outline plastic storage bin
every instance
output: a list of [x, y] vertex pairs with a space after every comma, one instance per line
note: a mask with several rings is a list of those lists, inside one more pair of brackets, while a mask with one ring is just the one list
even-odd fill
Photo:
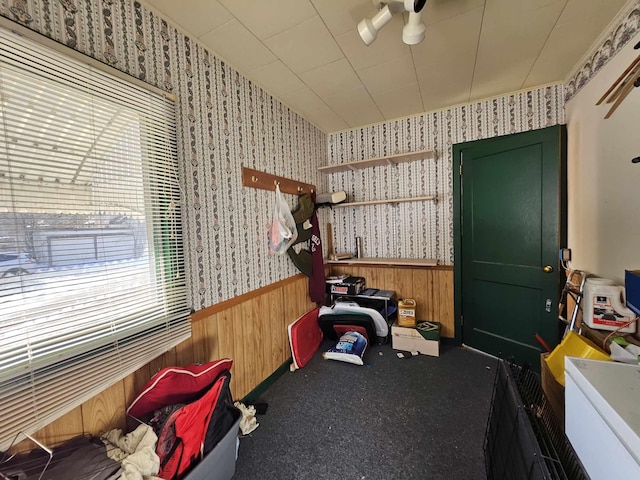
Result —
[[207, 455], [187, 474], [183, 478], [183, 480], [230, 480], [233, 476], [235, 472], [237, 453], [239, 424], [242, 417], [240, 415], [229, 431], [212, 451]]

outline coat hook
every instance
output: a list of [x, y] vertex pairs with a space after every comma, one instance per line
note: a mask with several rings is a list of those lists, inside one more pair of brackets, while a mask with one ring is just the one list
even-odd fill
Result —
[[251, 181], [254, 183], [256, 183], [258, 181], [258, 177], [252, 175], [251, 177]]
[[303, 191], [303, 187], [299, 186], [297, 188], [298, 193], [302, 192]]
[[276, 180], [274, 180], [274, 185], [275, 185], [279, 186], [280, 184], [280, 182]]

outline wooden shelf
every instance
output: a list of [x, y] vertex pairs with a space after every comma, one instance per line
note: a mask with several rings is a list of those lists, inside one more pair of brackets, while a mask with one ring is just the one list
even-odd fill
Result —
[[333, 173], [356, 170], [384, 165], [395, 165], [401, 163], [411, 162], [426, 159], [430, 159], [434, 158], [434, 154], [433, 150], [422, 150], [424, 151], [406, 153], [357, 161], [343, 163], [318, 167], [318, 171], [329, 174], [329, 173]]
[[349, 258], [351, 259], [335, 260], [325, 259], [325, 264], [335, 264], [372, 265], [376, 264], [381, 265], [410, 266], [433, 267], [438, 266], [438, 261], [435, 259], [420, 259], [398, 258]]
[[407, 202], [424, 201], [434, 200], [437, 198], [434, 194], [429, 196], [412, 197], [392, 199], [378, 200], [367, 201], [353, 202], [348, 202], [331, 205], [335, 208], [340, 207], [348, 207], [369, 205], [382, 204], [390, 204]]

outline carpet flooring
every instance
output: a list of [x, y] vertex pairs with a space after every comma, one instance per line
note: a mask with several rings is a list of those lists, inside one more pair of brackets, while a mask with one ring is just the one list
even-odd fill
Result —
[[333, 344], [326, 340], [308, 365], [300, 370], [283, 374], [260, 398], [269, 404], [266, 414], [256, 416], [260, 426], [250, 434], [241, 438], [234, 480], [339, 480], [429, 480], [486, 479], [483, 452], [483, 442], [489, 411], [497, 361], [491, 357], [462, 347], [442, 346], [439, 357], [421, 355], [400, 359], [390, 345], [373, 345], [365, 353], [363, 366], [323, 359], [321, 354]]

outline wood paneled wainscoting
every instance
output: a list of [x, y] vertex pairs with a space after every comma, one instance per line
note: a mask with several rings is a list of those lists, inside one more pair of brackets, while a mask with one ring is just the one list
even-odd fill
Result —
[[315, 306], [308, 298], [308, 278], [300, 274], [197, 312], [192, 315], [192, 337], [182, 343], [36, 433], [34, 437], [46, 445], [52, 446], [77, 435], [86, 434], [98, 435], [114, 428], [127, 429], [126, 409], [137, 393], [154, 373], [167, 366], [182, 366], [198, 362], [205, 362], [226, 357], [233, 359], [231, 390], [234, 399], [241, 399], [290, 359], [287, 325]]
[[430, 320], [440, 322], [442, 327], [441, 333], [442, 337], [455, 338], [454, 313], [454, 293], [453, 266], [417, 267], [401, 267], [390, 265], [333, 265], [331, 267], [331, 275], [348, 274], [354, 276], [360, 276], [365, 278], [367, 287], [395, 291], [398, 298], [413, 298], [416, 302], [416, 317], [420, 320]]

